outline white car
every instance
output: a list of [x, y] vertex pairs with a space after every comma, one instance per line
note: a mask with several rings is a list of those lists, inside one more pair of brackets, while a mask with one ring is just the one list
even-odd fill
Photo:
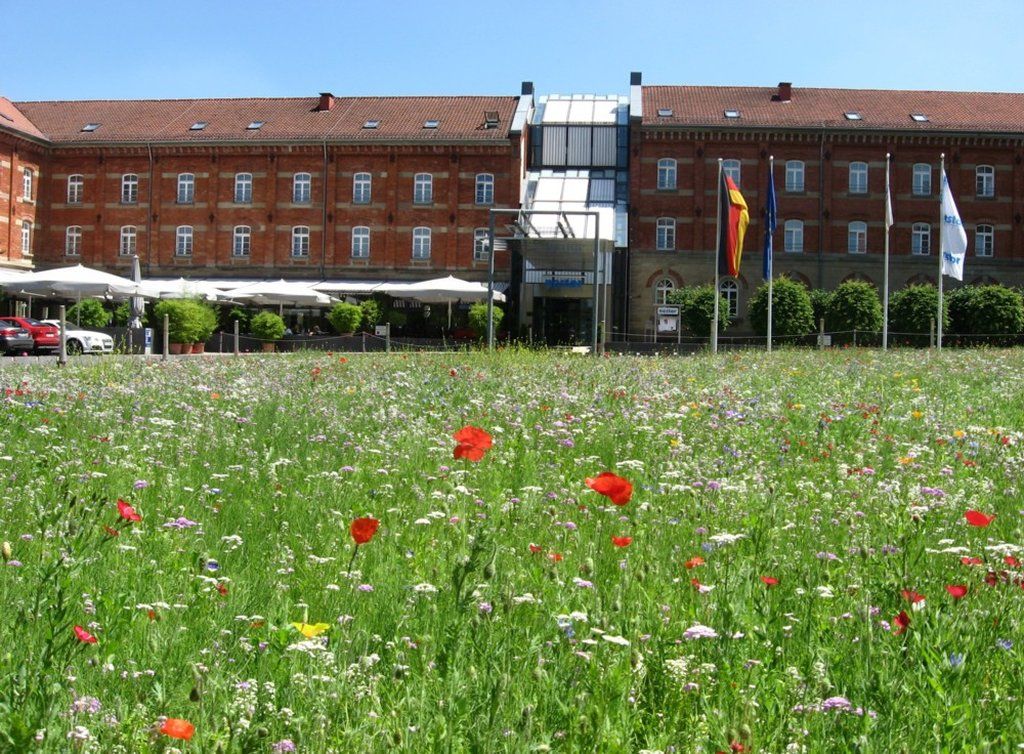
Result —
[[[94, 353], [112, 353], [114, 349], [114, 341], [110, 335], [95, 331], [91, 331], [77, 328], [71, 323], [67, 323], [66, 338], [67, 354]], [[59, 320], [48, 319], [42, 321], [47, 324], [51, 324], [59, 328], [60, 324]]]

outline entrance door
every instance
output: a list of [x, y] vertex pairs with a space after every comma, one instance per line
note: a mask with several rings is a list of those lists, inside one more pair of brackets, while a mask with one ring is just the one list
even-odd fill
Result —
[[535, 327], [539, 329], [539, 339], [550, 346], [576, 345], [590, 342], [591, 338], [590, 332], [592, 303], [589, 299], [540, 297], [534, 300], [534, 317]]

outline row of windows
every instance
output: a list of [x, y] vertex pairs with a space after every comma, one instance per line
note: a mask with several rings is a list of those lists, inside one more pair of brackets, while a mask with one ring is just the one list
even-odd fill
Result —
[[[737, 317], [739, 313], [739, 285], [734, 279], [726, 278], [720, 281], [719, 286], [720, 295], [728, 302], [728, 316]], [[668, 296], [676, 288], [674, 280], [667, 277], [659, 280], [654, 287], [655, 297], [655, 305], [662, 306], [668, 304]]]
[[[251, 226], [236, 226], [233, 230], [232, 257], [244, 258], [251, 256], [252, 240]], [[370, 228], [366, 226], [357, 226], [352, 229], [351, 258], [370, 258]], [[417, 227], [413, 229], [412, 259], [429, 259], [431, 255], [431, 228]], [[297, 226], [292, 228], [291, 254], [292, 258], [308, 258], [310, 251], [310, 229], [306, 226]], [[193, 252], [194, 230], [192, 226], [177, 226], [175, 234], [175, 256], [190, 257]], [[119, 253], [122, 257], [137, 254], [138, 231], [136, 226], [123, 226], [120, 231]], [[81, 255], [83, 234], [81, 226], [70, 226], [66, 229], [65, 244], [65, 256], [77, 256]], [[474, 261], [484, 261], [488, 260], [488, 228], [476, 228], [474, 232]], [[23, 225], [23, 254], [30, 246], [30, 225], [27, 220]]]
[[[292, 179], [292, 202], [296, 204], [309, 204], [312, 200], [312, 176], [308, 173], [295, 173]], [[360, 172], [353, 175], [352, 202], [356, 204], [370, 204], [372, 197], [372, 175], [367, 172]], [[417, 204], [429, 204], [433, 202], [433, 175], [428, 173], [419, 173], [414, 176], [413, 193], [413, 202]], [[490, 205], [494, 203], [494, 175], [483, 173], [475, 175], [475, 203], [479, 205]], [[234, 203], [246, 204], [253, 202], [253, 175], [249, 173], [236, 173], [234, 183]], [[177, 191], [176, 200], [178, 204], [193, 204], [195, 195], [195, 175], [191, 173], [180, 173], [177, 178]], [[124, 174], [121, 180], [121, 203], [134, 204], [138, 202], [139, 179], [137, 174]], [[81, 204], [84, 196], [84, 176], [76, 174], [67, 178], [67, 204]], [[25, 170], [25, 196], [29, 197], [31, 193], [31, 170]]]
[[[800, 193], [805, 191], [805, 165], [803, 161], [790, 160], [785, 163], [785, 192]], [[916, 196], [929, 196], [932, 192], [932, 165], [925, 163], [913, 164], [912, 183], [912, 194]], [[848, 175], [848, 193], [853, 194], [866, 194], [868, 190], [868, 163], [856, 161], [849, 164]], [[981, 198], [993, 198], [995, 194], [995, 167], [988, 165], [978, 165], [976, 169], [976, 197]], [[657, 188], [661, 190], [674, 190], [677, 186], [677, 163], [675, 159], [663, 158], [657, 162]], [[738, 187], [741, 183], [741, 166], [739, 160], [723, 160], [723, 172], [732, 179]]]
[[[676, 247], [676, 221], [672, 218], [658, 218], [656, 228], [656, 249], [662, 251], [673, 251]], [[799, 253], [803, 252], [804, 223], [800, 220], [788, 220], [783, 224], [784, 232], [784, 252]], [[990, 257], [994, 255], [994, 226], [987, 224], [977, 224], [975, 231], [975, 255], [981, 257]], [[867, 253], [867, 224], [861, 220], [848, 223], [848, 253]], [[912, 227], [912, 239], [911, 250], [913, 254], [926, 255], [931, 252], [931, 226], [926, 223], [914, 223]]]

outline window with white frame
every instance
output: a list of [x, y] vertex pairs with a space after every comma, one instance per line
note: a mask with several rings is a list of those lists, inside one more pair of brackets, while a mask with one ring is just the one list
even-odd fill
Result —
[[26, 201], [31, 201], [33, 197], [33, 172], [31, 168], [23, 168], [23, 199]]
[[176, 227], [175, 255], [179, 257], [191, 257], [193, 252], [193, 230], [192, 226], [184, 225]]
[[848, 253], [855, 254], [862, 254], [867, 252], [867, 226], [865, 222], [861, 221], [854, 221], [849, 223], [848, 228]]
[[433, 200], [433, 182], [432, 175], [427, 173], [419, 173], [414, 176], [414, 183], [413, 202], [416, 204], [430, 204]]
[[804, 241], [804, 221], [792, 219], [784, 222], [784, 253], [802, 253]]
[[805, 175], [805, 165], [803, 161], [795, 160], [788, 160], [785, 165], [785, 190], [788, 192], [794, 192], [799, 193], [805, 191], [805, 185], [804, 181]]
[[79, 204], [83, 201], [84, 187], [84, 176], [79, 174], [69, 175], [67, 181], [67, 204]]
[[674, 218], [658, 218], [656, 229], [656, 249], [666, 251], [675, 250], [676, 244], [676, 222]]
[[306, 226], [297, 226], [292, 228], [291, 258], [308, 258], [310, 253], [310, 229]]
[[994, 226], [987, 224], [978, 224], [976, 227], [974, 249], [975, 247], [975, 255], [979, 257], [992, 257], [994, 254]]
[[852, 194], [866, 194], [868, 191], [868, 166], [866, 162], [855, 161], [850, 163], [849, 167], [848, 192]]
[[429, 259], [431, 255], [431, 232], [430, 228], [424, 227], [417, 227], [413, 230], [412, 253], [412, 259]]
[[370, 204], [372, 195], [372, 177], [370, 173], [366, 172], [354, 173], [353, 180], [353, 203], [358, 204]]
[[720, 282], [719, 289], [720, 294], [726, 301], [728, 305], [728, 316], [735, 319], [739, 314], [739, 285], [734, 279], [725, 279]]
[[489, 258], [488, 250], [489, 246], [489, 228], [476, 228], [474, 231], [474, 253], [473, 255], [474, 261], [487, 261]]
[[233, 230], [233, 235], [232, 256], [236, 258], [246, 258], [251, 256], [251, 226], [235, 226]]
[[483, 173], [476, 175], [475, 188], [475, 203], [478, 205], [490, 205], [494, 203], [494, 175]]
[[995, 170], [993, 166], [985, 165], [979, 165], [976, 169], [976, 196], [980, 198], [993, 198], [995, 195]]
[[138, 194], [139, 180], [137, 174], [123, 174], [121, 184], [121, 204], [136, 204], [138, 201]]
[[119, 251], [119, 256], [131, 256], [137, 253], [137, 228], [134, 226], [122, 226], [120, 230]]
[[32, 223], [28, 220], [22, 221], [21, 230], [22, 235], [21, 242], [22, 256], [31, 256], [32, 252], [31, 242], [32, 238]]
[[70, 226], [66, 229], [65, 240], [65, 256], [80, 256], [81, 252], [82, 234], [82, 230], [81, 226]]
[[930, 254], [931, 228], [929, 223], [914, 223], [912, 227], [912, 241], [911, 250], [913, 255], [926, 255]]
[[369, 258], [370, 254], [370, 228], [366, 226], [357, 226], [352, 229], [351, 254], [352, 258], [363, 259]]
[[912, 194], [915, 196], [929, 196], [932, 192], [931, 184], [932, 174], [932, 165], [925, 163], [918, 163], [913, 165], [912, 184]]
[[311, 203], [311, 174], [303, 172], [294, 174], [293, 179], [293, 203], [298, 204], [307, 204]]
[[739, 160], [733, 159], [723, 160], [722, 166], [723, 174], [728, 177], [731, 178], [737, 187], [741, 187], [741, 164]]
[[677, 186], [677, 160], [670, 158], [663, 158], [658, 160], [657, 165], [657, 189], [662, 190], [674, 190]]
[[253, 200], [253, 175], [250, 173], [236, 173], [234, 185], [234, 202], [240, 204], [250, 204]]
[[190, 204], [194, 203], [195, 186], [195, 176], [191, 173], [182, 173], [178, 175], [177, 184], [177, 204]]
[[662, 306], [668, 304], [668, 297], [675, 288], [675, 283], [673, 279], [666, 277], [658, 280], [654, 289], [654, 302], [656, 306]]

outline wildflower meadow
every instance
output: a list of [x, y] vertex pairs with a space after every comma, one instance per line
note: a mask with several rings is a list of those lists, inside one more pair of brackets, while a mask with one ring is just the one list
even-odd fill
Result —
[[152, 362], [112, 359], [0, 370], [0, 595], [0, 751], [81, 752], [936, 752], [1015, 751], [1024, 747], [1024, 518], [1024, 352], [1006, 350], [877, 352], [854, 350], [661, 358], [592, 358], [524, 352], [437, 354], [297, 354]]

